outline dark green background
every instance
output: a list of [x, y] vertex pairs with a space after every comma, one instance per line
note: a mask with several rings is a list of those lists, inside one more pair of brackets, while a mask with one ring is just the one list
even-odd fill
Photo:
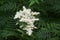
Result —
[[[0, 40], [60, 40], [60, 0], [0, 0]], [[37, 17], [41, 20], [35, 22], [34, 24], [36, 24], [34, 25], [38, 27], [38, 29], [34, 30], [33, 34], [30, 36], [29, 36], [26, 34], [24, 33], [26, 32], [20, 29], [19, 31], [16, 29], [19, 29], [19, 25], [15, 25], [17, 21], [18, 20], [15, 20], [13, 19], [15, 14], [16, 14], [17, 11], [22, 10], [22, 6], [26, 6], [26, 8], [31, 8], [33, 12], [34, 11], [40, 12], [41, 13], [37, 16], [35, 17]]]

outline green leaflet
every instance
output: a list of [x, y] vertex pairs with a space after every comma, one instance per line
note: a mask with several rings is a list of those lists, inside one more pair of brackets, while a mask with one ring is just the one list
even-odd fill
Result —
[[30, 0], [30, 2], [29, 6], [31, 6], [35, 4], [35, 3], [39, 4], [39, 1], [37, 0]]

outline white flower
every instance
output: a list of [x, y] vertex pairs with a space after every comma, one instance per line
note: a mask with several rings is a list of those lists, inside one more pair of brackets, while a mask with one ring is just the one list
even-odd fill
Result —
[[28, 28], [26, 34], [31, 35], [33, 31], [32, 30], [31, 28]]
[[32, 12], [32, 15], [37, 15], [41, 13], [38, 12]]
[[[20, 23], [21, 22], [23, 22], [27, 23], [26, 27], [23, 26], [23, 25], [19, 27], [22, 28], [22, 29], [28, 31], [26, 33], [29, 35], [31, 35], [33, 31], [31, 31], [35, 28], [38, 28], [36, 27], [35, 27], [33, 23], [34, 23], [34, 22], [39, 20], [37, 17], [36, 19], [34, 15], [37, 15], [41, 13], [37, 12], [30, 11], [32, 10], [30, 9], [26, 9], [23, 5], [23, 10], [21, 10], [18, 12], [16, 12], [16, 14], [14, 18], [14, 19], [19, 18]], [[17, 22], [16, 24], [18, 24]]]

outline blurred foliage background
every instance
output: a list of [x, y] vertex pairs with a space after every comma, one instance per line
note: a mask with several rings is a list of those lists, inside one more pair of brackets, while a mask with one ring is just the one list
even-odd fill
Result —
[[[60, 40], [60, 0], [0, 0], [0, 40]], [[34, 11], [40, 12], [41, 13], [37, 16], [40, 20], [35, 22], [34, 25], [38, 27], [38, 29], [35, 29], [32, 35], [30, 36], [29, 36], [26, 34], [24, 33], [26, 32], [21, 29], [19, 29], [19, 25], [15, 25], [17, 21], [18, 20], [15, 20], [13, 19], [15, 14], [16, 14], [16, 12], [22, 9], [22, 6], [26, 6], [26, 8], [31, 8], [33, 12]]]

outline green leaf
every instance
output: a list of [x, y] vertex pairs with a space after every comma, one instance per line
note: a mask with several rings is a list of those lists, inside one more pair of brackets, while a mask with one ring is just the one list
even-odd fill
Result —
[[39, 1], [37, 0], [30, 0], [30, 2], [29, 6], [31, 6], [35, 4], [35, 3], [39, 4]]

